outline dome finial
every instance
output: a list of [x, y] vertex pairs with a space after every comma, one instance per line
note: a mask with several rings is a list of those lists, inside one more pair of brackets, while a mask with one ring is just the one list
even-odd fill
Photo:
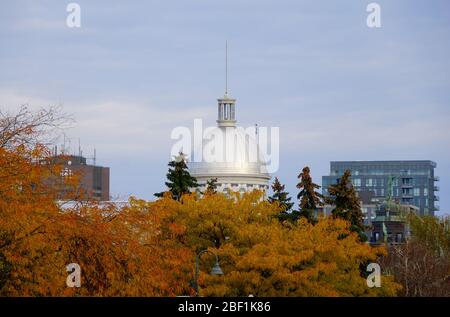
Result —
[[226, 39], [225, 52], [225, 96], [229, 95], [228, 94], [228, 52], [227, 45], [227, 41]]

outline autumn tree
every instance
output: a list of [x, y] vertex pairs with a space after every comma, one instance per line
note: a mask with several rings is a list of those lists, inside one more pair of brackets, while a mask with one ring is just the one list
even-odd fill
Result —
[[301, 190], [296, 197], [300, 200], [298, 215], [305, 218], [309, 222], [314, 222], [314, 213], [318, 207], [323, 205], [322, 200], [323, 196], [315, 190], [320, 188], [320, 186], [314, 183], [312, 180], [309, 167], [305, 166], [302, 170], [298, 177], [301, 181], [297, 184], [297, 188]]
[[332, 213], [333, 217], [347, 220], [351, 225], [350, 229], [358, 234], [361, 241], [366, 241], [367, 237], [364, 233], [363, 215], [361, 210], [360, 201], [352, 184], [351, 179], [351, 172], [347, 169], [341, 178], [340, 176], [337, 184], [329, 186], [328, 191], [330, 196], [327, 201], [334, 206]]
[[[373, 248], [366, 244], [361, 244], [357, 235], [351, 231], [347, 221], [330, 217], [319, 219], [316, 225], [312, 225], [303, 218], [296, 223], [288, 222], [281, 223], [274, 216], [280, 212], [276, 205], [261, 199], [263, 193], [256, 191], [243, 194], [231, 193], [229, 197], [225, 195], [211, 195], [198, 199], [193, 195], [184, 195], [182, 203], [175, 200], [171, 208], [176, 207], [177, 211], [174, 221], [186, 229], [186, 245], [196, 252], [207, 248], [217, 254], [224, 276], [213, 276], [208, 274], [214, 263], [214, 257], [202, 258], [199, 284], [201, 296], [297, 296], [394, 296], [400, 287], [392, 281], [392, 277], [382, 275], [382, 288], [367, 288], [365, 277], [361, 274], [360, 265], [369, 261], [374, 262], [385, 252], [383, 247]], [[166, 197], [160, 203], [170, 199]]]
[[[59, 115], [50, 109], [34, 113], [23, 107], [18, 114], [2, 114], [0, 123], [0, 296], [163, 296], [192, 295], [193, 291], [188, 284], [192, 276], [192, 251], [184, 245], [185, 228], [172, 222], [178, 207], [173, 199], [167, 199], [150, 208], [147, 202], [132, 199], [124, 206], [81, 201], [72, 201], [68, 203], [60, 203], [53, 183], [46, 182], [47, 178], [59, 176], [61, 167], [51, 161], [51, 152], [45, 144], [50, 127], [56, 127], [54, 121]], [[66, 266], [71, 263], [78, 263], [81, 268], [81, 288], [69, 288], [66, 284], [67, 275]]]
[[415, 214], [408, 214], [408, 220], [413, 239], [421, 243], [428, 249], [437, 255], [445, 257], [450, 257], [450, 216], [443, 216], [440, 218], [433, 216], [419, 216]]
[[412, 214], [407, 218], [411, 229], [411, 237], [403, 244], [390, 246], [388, 255], [381, 260], [383, 270], [393, 275], [396, 281], [402, 285], [402, 290], [399, 295], [406, 296], [450, 296], [450, 219], [445, 217], [441, 219], [431, 216], [425, 216], [423, 217]]
[[[198, 184], [196, 178], [190, 175], [187, 164], [186, 160], [186, 156], [180, 152], [179, 155], [174, 158], [174, 160], [170, 161], [168, 165], [169, 169], [168, 173], [166, 174], [167, 180], [164, 184], [168, 187], [168, 191], [171, 195], [174, 200], [180, 200], [183, 195], [189, 193], [194, 189], [198, 187]], [[155, 196], [160, 198], [164, 196], [165, 192], [155, 193]]]
[[[50, 152], [45, 145], [51, 135], [65, 123], [64, 118], [56, 107], [33, 112], [23, 105], [16, 113], [0, 112], [0, 295], [8, 295], [12, 289], [18, 295], [23, 295], [37, 293], [42, 286], [37, 286], [44, 275], [42, 273], [45, 267], [51, 269], [44, 274], [58, 276], [54, 268], [49, 268], [48, 263], [57, 263], [56, 247], [52, 250], [48, 245], [49, 239], [47, 235], [48, 227], [58, 225], [59, 208], [55, 201], [57, 197], [52, 187], [47, 184], [44, 180], [59, 174], [59, 167], [49, 163]], [[47, 287], [54, 289], [48, 283]]]

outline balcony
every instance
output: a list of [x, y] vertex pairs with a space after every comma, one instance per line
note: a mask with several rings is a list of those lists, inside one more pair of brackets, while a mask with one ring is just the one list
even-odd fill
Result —
[[413, 188], [413, 184], [402, 184], [401, 187], [404, 188]]
[[438, 196], [434, 196], [434, 201], [439, 201], [440, 199], [440, 197]]
[[438, 176], [434, 176], [434, 180], [435, 182], [440, 181], [440, 177]]
[[434, 211], [440, 211], [440, 206], [439, 205], [435, 205], [434, 207]]
[[440, 190], [439, 186], [434, 186], [434, 191], [439, 191]]

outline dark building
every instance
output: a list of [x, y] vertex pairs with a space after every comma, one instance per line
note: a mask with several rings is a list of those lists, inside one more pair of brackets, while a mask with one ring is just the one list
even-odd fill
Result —
[[352, 182], [357, 192], [372, 192], [375, 202], [381, 202], [385, 200], [389, 194], [388, 189], [391, 181], [392, 192], [390, 193], [394, 201], [404, 205], [411, 205], [419, 207], [419, 215], [434, 215], [434, 212], [440, 208], [436, 203], [440, 198], [434, 193], [440, 189], [434, 184], [440, 179], [433, 173], [436, 166], [435, 162], [427, 160], [420, 160], [416, 161], [335, 161], [330, 163], [330, 176], [322, 176], [323, 195], [328, 195], [328, 186], [336, 183], [346, 170], [350, 170], [352, 174]]
[[417, 213], [418, 209], [416, 206], [409, 206], [401, 205], [391, 202], [386, 202], [377, 207], [376, 216], [372, 221], [372, 225], [371, 229], [368, 233], [370, 244], [380, 244], [384, 243], [391, 244], [399, 244], [404, 243], [409, 236], [410, 232], [407, 221], [407, 215], [410, 213]]
[[[53, 158], [53, 164], [62, 164], [61, 177], [69, 177], [73, 175], [77, 175], [78, 181], [77, 191], [81, 192], [83, 197], [100, 201], [108, 201], [110, 198], [110, 179], [109, 181], [110, 171], [109, 167], [97, 166], [88, 164], [86, 158], [82, 156], [72, 155], [58, 155]], [[60, 192], [58, 196], [61, 199], [65, 199], [68, 191], [74, 191], [72, 187], [67, 186], [58, 188]]]

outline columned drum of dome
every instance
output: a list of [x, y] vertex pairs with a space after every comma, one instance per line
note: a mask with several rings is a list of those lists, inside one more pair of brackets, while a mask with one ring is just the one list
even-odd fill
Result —
[[219, 127], [233, 127], [236, 125], [235, 112], [235, 104], [236, 100], [228, 97], [227, 93], [223, 98], [218, 99], [218, 118], [217, 123]]

